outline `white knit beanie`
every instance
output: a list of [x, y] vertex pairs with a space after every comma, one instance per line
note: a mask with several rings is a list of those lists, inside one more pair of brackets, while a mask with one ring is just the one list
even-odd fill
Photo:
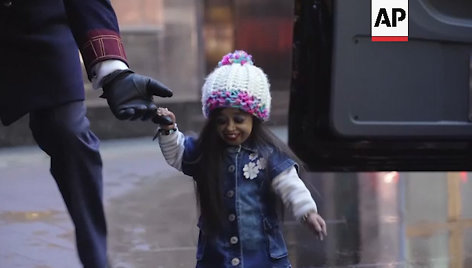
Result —
[[202, 110], [205, 117], [208, 117], [211, 111], [218, 108], [238, 108], [255, 116], [264, 121], [268, 120], [270, 112], [271, 101], [271, 97], [269, 89], [270, 87], [266, 74], [259, 68], [253, 65], [252, 56], [241, 50], [237, 50], [232, 53], [225, 55], [213, 72], [208, 75], [202, 89]]

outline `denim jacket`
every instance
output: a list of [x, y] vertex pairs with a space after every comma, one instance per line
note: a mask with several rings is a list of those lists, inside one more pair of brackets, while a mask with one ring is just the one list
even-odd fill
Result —
[[[272, 179], [285, 170], [297, 164], [291, 159], [273, 148], [251, 148], [244, 145], [227, 147], [224, 162], [223, 201], [227, 214], [225, 222], [221, 232], [215, 236], [210, 237], [202, 230], [201, 225], [204, 219], [199, 219], [199, 225], [200, 229], [197, 253], [197, 267], [242, 267], [246, 268], [257, 267], [290, 267], [287, 250], [277, 216], [276, 209], [276, 204], [271, 186]], [[182, 172], [196, 179], [194, 171], [198, 161], [199, 152], [195, 152], [195, 139], [187, 137], [184, 142], [185, 147], [182, 164]], [[259, 152], [265, 149], [270, 152], [269, 159], [264, 159]]]

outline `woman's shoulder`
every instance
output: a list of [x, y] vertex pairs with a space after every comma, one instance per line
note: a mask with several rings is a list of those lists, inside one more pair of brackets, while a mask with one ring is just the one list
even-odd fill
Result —
[[267, 158], [268, 166], [270, 167], [269, 171], [271, 176], [275, 176], [287, 169], [297, 164], [295, 160], [290, 157], [289, 154], [285, 152], [276, 146], [274, 145], [266, 145], [262, 146], [258, 146], [257, 150], [259, 154]]
[[269, 161], [272, 162], [276, 162], [288, 159], [290, 159], [290, 156], [282, 150], [273, 145], [264, 145], [262, 146], [257, 146], [256, 151], [258, 155], [263, 156]]

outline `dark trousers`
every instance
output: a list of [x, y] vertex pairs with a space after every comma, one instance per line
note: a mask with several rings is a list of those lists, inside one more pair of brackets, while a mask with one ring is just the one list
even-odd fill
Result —
[[85, 268], [106, 268], [107, 253], [106, 244], [106, 224], [102, 200], [102, 162], [99, 150], [99, 139], [89, 130], [89, 122], [85, 115], [86, 111], [83, 101], [79, 101], [30, 113], [30, 128], [39, 147], [51, 157], [51, 164], [50, 171], [56, 182], [64, 200], [75, 227], [76, 242], [79, 256]]

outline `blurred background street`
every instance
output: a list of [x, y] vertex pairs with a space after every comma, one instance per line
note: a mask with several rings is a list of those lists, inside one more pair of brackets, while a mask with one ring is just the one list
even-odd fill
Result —
[[[292, 219], [288, 210], [285, 214], [284, 227], [290, 258], [294, 268], [334, 267], [399, 267], [472, 268], [472, 183], [469, 172], [392, 172], [319, 172], [305, 174], [305, 181], [328, 224], [328, 237], [321, 243], [305, 228]], [[286, 142], [291, 78], [299, 74], [292, 71], [293, 28], [295, 4], [304, 1], [266, 0], [132, 0], [112, 0], [120, 23], [121, 32], [130, 65], [135, 72], [155, 77], [174, 90], [173, 98], [154, 100], [161, 106], [167, 107], [177, 114], [180, 130], [198, 133], [204, 119], [201, 114], [200, 89], [206, 75], [225, 54], [235, 49], [242, 49], [253, 55], [255, 61], [269, 76], [272, 97], [271, 128]], [[102, 140], [101, 151], [104, 164], [104, 199], [108, 225], [109, 256], [113, 268], [163, 268], [194, 267], [198, 231], [196, 227], [197, 213], [193, 181], [166, 164], [156, 143], [151, 140], [155, 126], [151, 123], [120, 121], [113, 117], [104, 99], [99, 98], [102, 90], [93, 90], [84, 74], [87, 108], [92, 130]], [[27, 116], [7, 128], [0, 125], [0, 268], [80, 268], [75, 248], [73, 228], [56, 185], [49, 172], [49, 157], [35, 146], [29, 130]], [[302, 126], [309, 130], [323, 123], [313, 120]], [[345, 1], [317, 0], [313, 3], [326, 2], [331, 9], [331, 4]], [[429, 1], [441, 5], [450, 1]]]
[[[471, 267], [472, 263], [471, 203], [470, 184], [465, 173], [415, 173], [379, 172], [375, 173], [311, 173], [306, 176], [306, 182], [319, 206], [320, 212], [327, 219], [329, 236], [322, 242], [316, 240], [309, 231], [291, 218], [288, 210], [285, 214], [285, 234], [293, 267]], [[196, 206], [192, 180], [171, 168], [165, 162], [156, 143], [150, 137], [104, 141], [101, 146], [104, 165], [105, 204], [108, 223], [110, 260], [115, 268], [155, 268], [193, 267], [195, 263], [195, 249], [198, 231], [196, 227]], [[48, 171], [48, 157], [34, 146], [0, 148], [0, 268], [47, 268], [80, 267], [76, 255], [73, 229], [64, 205], [54, 182]], [[286, 140], [286, 126], [271, 127], [279, 137]], [[455, 212], [456, 221], [444, 219], [452, 217]]]
[[[110, 258], [114, 267], [192, 267], [194, 258], [196, 229], [195, 224], [196, 214], [192, 180], [180, 174], [168, 166], [163, 160], [157, 144], [149, 138], [102, 142], [102, 155], [104, 163], [104, 195], [108, 224]], [[0, 150], [0, 268], [47, 268], [80, 267], [75, 249], [73, 228], [55, 183], [48, 171], [48, 157], [35, 147], [19, 147]]]

